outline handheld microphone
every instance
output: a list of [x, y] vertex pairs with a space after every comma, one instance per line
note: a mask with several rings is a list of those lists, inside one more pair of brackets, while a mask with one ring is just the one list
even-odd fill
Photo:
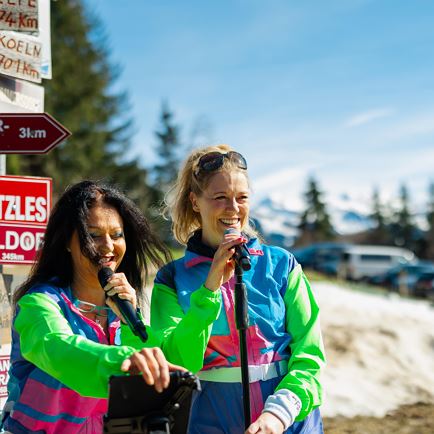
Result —
[[[136, 336], [140, 337], [144, 343], [148, 338], [145, 325], [143, 323], [139, 318], [136, 311], [134, 309], [132, 303], [127, 300], [122, 299], [116, 294], [110, 297], [114, 302], [118, 308], [127, 324]], [[98, 273], [98, 278], [100, 285], [104, 288], [107, 284], [109, 279], [113, 273], [112, 269], [108, 267], [102, 267]]]
[[[236, 263], [245, 271], [251, 270], [251, 261], [250, 254], [244, 242], [240, 244], [235, 246], [234, 245], [235, 251], [233, 258]], [[241, 233], [234, 228], [229, 228], [225, 230], [225, 234], [235, 234], [241, 236]]]

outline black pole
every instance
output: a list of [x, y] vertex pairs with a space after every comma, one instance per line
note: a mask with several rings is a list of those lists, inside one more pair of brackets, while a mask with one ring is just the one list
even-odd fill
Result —
[[239, 333], [240, 355], [240, 360], [242, 379], [243, 401], [245, 428], [246, 429], [250, 426], [251, 422], [250, 401], [250, 386], [248, 366], [248, 355], [247, 346], [246, 331], [248, 328], [248, 308], [246, 287], [243, 281], [243, 270], [236, 262], [235, 267], [236, 284], [235, 282], [235, 316], [236, 326]]

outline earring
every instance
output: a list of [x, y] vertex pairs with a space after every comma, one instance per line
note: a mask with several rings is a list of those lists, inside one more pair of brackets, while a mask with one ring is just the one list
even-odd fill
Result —
[[68, 247], [65, 249], [70, 253], [71, 253], [71, 249]]

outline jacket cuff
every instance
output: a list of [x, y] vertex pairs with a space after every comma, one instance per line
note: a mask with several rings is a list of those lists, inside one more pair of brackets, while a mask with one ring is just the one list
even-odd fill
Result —
[[301, 409], [301, 401], [299, 397], [288, 389], [281, 389], [269, 396], [265, 402], [263, 412], [267, 412], [271, 413], [280, 419], [284, 426], [284, 430], [286, 430], [293, 424]]

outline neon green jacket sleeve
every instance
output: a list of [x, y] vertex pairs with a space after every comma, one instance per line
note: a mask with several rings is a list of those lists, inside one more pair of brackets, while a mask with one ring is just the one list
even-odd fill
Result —
[[[157, 332], [150, 327], [151, 326], [146, 326], [146, 330], [148, 337], [147, 341], [145, 343], [137, 336], [133, 332], [128, 325], [121, 322], [121, 341], [122, 345], [126, 345], [138, 349], [154, 347], [161, 347], [162, 337], [162, 333]], [[138, 317], [144, 322], [143, 316], [138, 312]]]
[[162, 349], [167, 359], [171, 362], [185, 367], [195, 374], [202, 368], [205, 351], [211, 334], [212, 324], [218, 317], [221, 307], [221, 293], [220, 289], [213, 292], [202, 286], [192, 293], [190, 300], [190, 308], [185, 315], [179, 304], [176, 291], [168, 286], [158, 283], [153, 288], [151, 307], [151, 326], [162, 333]]
[[315, 300], [308, 281], [299, 264], [289, 275], [287, 288], [284, 298], [286, 309], [286, 321], [287, 331], [292, 335], [292, 341], [290, 342], [291, 354], [288, 367], [288, 372], [275, 390], [288, 389], [297, 395], [303, 404], [296, 421], [302, 420], [315, 408], [322, 404], [322, 389], [320, 381], [320, 370], [325, 364], [325, 355], [320, 328], [319, 308]]
[[57, 303], [46, 295], [39, 293], [25, 294], [18, 303], [19, 311], [14, 322], [14, 326], [20, 337], [20, 344], [22, 356], [36, 366], [83, 396], [102, 398], [108, 398], [108, 383], [110, 375], [120, 375], [124, 373], [120, 370], [121, 363], [135, 352], [134, 348], [126, 346], [110, 346], [94, 342], [80, 335], [74, 334]]

